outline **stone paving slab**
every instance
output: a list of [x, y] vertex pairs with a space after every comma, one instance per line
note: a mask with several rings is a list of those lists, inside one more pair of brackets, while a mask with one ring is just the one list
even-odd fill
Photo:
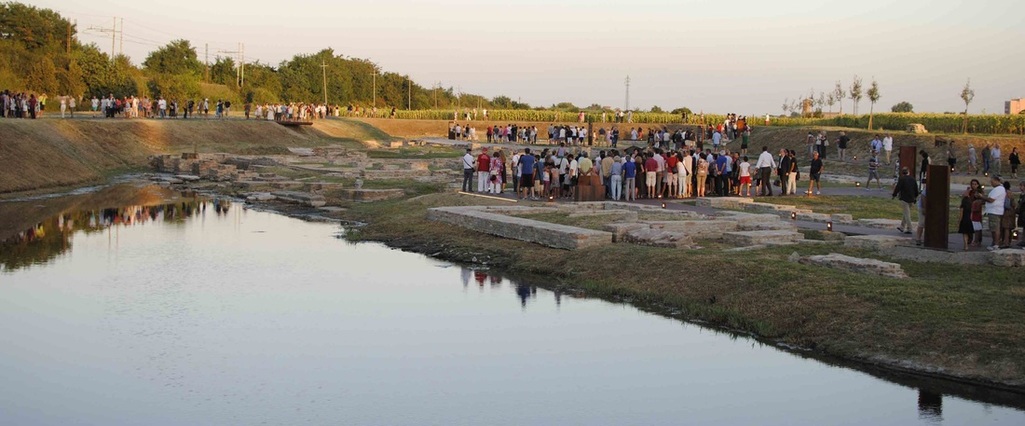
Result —
[[799, 258], [798, 262], [802, 264], [821, 266], [858, 273], [876, 275], [893, 278], [908, 278], [908, 276], [903, 270], [900, 264], [882, 261], [874, 259], [859, 258], [836, 253], [832, 253], [827, 255], [816, 255]]
[[745, 246], [775, 244], [794, 243], [805, 238], [802, 233], [791, 231], [786, 231], [767, 230], [763, 231], [749, 231], [727, 232], [723, 233], [723, 238], [726, 243], [738, 246]]
[[535, 243], [554, 248], [573, 250], [604, 245], [612, 243], [613, 234], [609, 232], [593, 230], [504, 215], [476, 206], [466, 207], [442, 207], [428, 209], [427, 219], [450, 224], [472, 230], [502, 237]]

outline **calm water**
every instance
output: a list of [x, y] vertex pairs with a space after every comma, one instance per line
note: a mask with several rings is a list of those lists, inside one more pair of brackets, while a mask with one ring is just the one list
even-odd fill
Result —
[[604, 301], [575, 298], [374, 244], [349, 244], [338, 238], [338, 225], [307, 222], [186, 197], [161, 205], [171, 194], [153, 192], [148, 207], [62, 209], [59, 216], [28, 220], [31, 211], [49, 211], [36, 202], [2, 206], [0, 221], [20, 227], [16, 234], [0, 235], [0, 281], [0, 425], [102, 425], [353, 424], [357, 425], [764, 424], [792, 425], [1025, 424], [1025, 412], [1001, 404], [978, 402], [886, 381], [858, 371], [809, 360], [761, 344]]

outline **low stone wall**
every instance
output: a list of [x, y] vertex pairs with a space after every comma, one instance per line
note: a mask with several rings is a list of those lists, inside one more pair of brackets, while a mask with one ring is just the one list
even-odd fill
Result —
[[467, 207], [442, 207], [428, 209], [427, 219], [437, 221], [496, 236], [535, 243], [554, 248], [573, 250], [604, 245], [612, 243], [612, 233], [556, 224], [509, 216], [491, 211], [486, 208], [477, 206]]

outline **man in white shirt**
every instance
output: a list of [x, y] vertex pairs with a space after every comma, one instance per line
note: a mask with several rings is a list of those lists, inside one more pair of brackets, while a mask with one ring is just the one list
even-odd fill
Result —
[[991, 150], [990, 155], [991, 168], [993, 176], [999, 176], [1001, 172], [1001, 153], [999, 144], [994, 144]]
[[760, 179], [759, 192], [759, 196], [772, 196], [772, 188], [771, 179], [774, 162], [772, 154], [767, 151], [767, 146], [763, 146], [762, 151], [755, 166], [758, 170]]
[[892, 135], [888, 134], [882, 139], [883, 148], [885, 152], [885, 156], [887, 165], [889, 165], [891, 160], [891, 154], [893, 147], [893, 140]]
[[462, 158], [463, 175], [462, 190], [464, 192], [472, 192], [472, 181], [474, 170], [473, 164], [474, 158], [471, 154], [471, 149], [467, 147], [465, 155]]
[[987, 219], [989, 230], [991, 230], [993, 245], [987, 248], [992, 251], [999, 249], [999, 236], [1001, 223], [1004, 211], [1005, 200], [1007, 195], [1006, 191], [999, 176], [993, 175], [991, 179], [992, 188], [985, 198], [984, 214]]

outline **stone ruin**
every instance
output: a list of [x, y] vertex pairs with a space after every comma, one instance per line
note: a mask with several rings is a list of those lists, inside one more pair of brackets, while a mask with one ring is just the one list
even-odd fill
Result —
[[[698, 248], [695, 240], [712, 239], [738, 246], [773, 246], [794, 244], [804, 241], [804, 236], [791, 224], [774, 215], [737, 212], [724, 212], [710, 216], [687, 211], [665, 210], [656, 207], [615, 202], [583, 202], [548, 206], [470, 206], [433, 208], [428, 210], [427, 218], [484, 233], [541, 244], [550, 247], [570, 250], [615, 243], [622, 243], [671, 248]], [[570, 217], [593, 216], [610, 216], [610, 221], [599, 230], [556, 224], [520, 217], [538, 213], [564, 213]], [[661, 220], [638, 220], [640, 212], [657, 214]]]

